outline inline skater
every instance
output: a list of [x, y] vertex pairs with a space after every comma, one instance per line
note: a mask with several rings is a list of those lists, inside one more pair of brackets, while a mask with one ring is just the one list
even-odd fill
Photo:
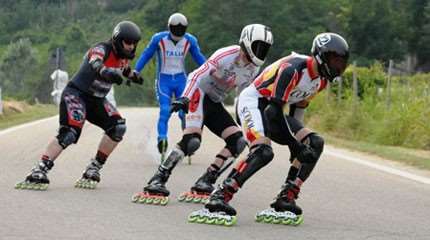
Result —
[[175, 166], [186, 156], [192, 155], [200, 146], [202, 129], [205, 125], [209, 130], [225, 141], [226, 145], [215, 157], [215, 161], [210, 165], [205, 173], [199, 178], [189, 194], [182, 195], [180, 200], [192, 199], [198, 202], [207, 197], [213, 189], [213, 185], [225, 163], [229, 158], [236, 158], [245, 148], [247, 144], [239, 128], [224, 106], [223, 102], [228, 93], [236, 88], [238, 92], [248, 86], [258, 73], [260, 67], [264, 62], [273, 40], [271, 30], [266, 26], [259, 24], [251, 24], [243, 28], [238, 45], [233, 45], [219, 49], [209, 58], [207, 62], [190, 74], [183, 96], [172, 104], [172, 111], [183, 110], [188, 113], [186, 117], [186, 126], [181, 139], [169, 154], [164, 163], [160, 164], [156, 172], [142, 192], [134, 196], [134, 201], [144, 203], [157, 203], [167, 204], [169, 192], [165, 185]]
[[[168, 144], [167, 134], [168, 130], [168, 121], [171, 115], [170, 110], [171, 101], [172, 97], [179, 98], [183, 92], [186, 82], [187, 76], [185, 68], [185, 57], [189, 51], [193, 59], [200, 67], [206, 60], [205, 56], [201, 52], [197, 39], [191, 34], [186, 32], [188, 24], [187, 18], [182, 13], [174, 13], [169, 17], [168, 24], [168, 31], [159, 32], [154, 35], [145, 49], [142, 53], [135, 66], [136, 71], [140, 73], [155, 53], [157, 57], [156, 84], [156, 91], [160, 109], [160, 113], [157, 128], [158, 132], [157, 145], [158, 150], [161, 155], [161, 161], [164, 161], [165, 154], [167, 150]], [[184, 114], [180, 112], [180, 117], [183, 122]]]
[[[257, 214], [256, 220], [260, 222], [289, 224], [298, 225], [303, 221], [302, 209], [295, 203], [302, 185], [307, 180], [320, 157], [323, 150], [324, 142], [323, 137], [303, 126], [303, 111], [308, 105], [311, 98], [326, 87], [327, 83], [342, 75], [347, 65], [349, 54], [349, 48], [347, 43], [340, 35], [333, 33], [322, 33], [315, 37], [311, 50], [312, 56], [306, 56], [295, 53], [280, 59], [269, 66], [240, 95], [238, 101], [238, 110], [244, 133], [250, 145], [250, 152], [245, 160], [240, 161], [223, 182], [211, 195], [204, 209], [191, 213], [188, 220], [192, 222], [226, 225], [232, 225], [236, 223], [236, 210], [229, 203], [233, 196], [249, 178], [273, 159], [274, 155], [271, 145], [271, 141], [288, 146], [291, 153], [290, 160], [292, 164], [285, 182], [269, 208]], [[282, 110], [287, 104], [290, 108], [289, 114], [285, 115]]]
[[77, 143], [86, 120], [103, 129], [105, 133], [101, 140], [96, 154], [83, 173], [82, 178], [78, 180], [75, 186], [85, 188], [95, 188], [100, 179], [100, 170], [105, 163], [108, 157], [122, 139], [126, 129], [125, 121], [114, 106], [105, 98], [113, 84], [121, 84], [124, 77], [131, 81], [139, 84], [143, 84], [143, 79], [129, 67], [129, 61], [134, 58], [137, 45], [141, 37], [140, 29], [135, 23], [128, 21], [122, 21], [114, 28], [111, 39], [97, 44], [86, 52], [80, 68], [63, 91], [60, 104], [59, 117], [60, 126], [57, 136], [48, 145], [40, 160], [25, 179], [25, 181], [17, 184], [16, 189], [46, 190], [50, 181], [47, 175], [54, 165], [54, 160], [71, 144]]

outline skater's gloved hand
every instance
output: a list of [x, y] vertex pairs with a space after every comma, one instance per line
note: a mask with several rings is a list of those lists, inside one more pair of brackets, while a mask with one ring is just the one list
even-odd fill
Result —
[[106, 81], [110, 83], [114, 83], [120, 85], [122, 84], [123, 80], [123, 79], [120, 73], [119, 73], [114, 69], [106, 67], [103, 67], [100, 71], [100, 76]]
[[297, 141], [296, 143], [289, 145], [290, 150], [291, 154], [291, 160], [294, 160], [296, 157], [301, 163], [305, 163], [313, 159], [314, 159], [314, 155], [315, 153], [314, 151], [309, 145], [301, 143], [302, 142]]
[[142, 85], [144, 81], [143, 77], [140, 76], [139, 72], [136, 71], [136, 70], [132, 70], [134, 71], [131, 71], [129, 77], [128, 75], [128, 79], [132, 82], [137, 84]]
[[171, 113], [180, 111], [181, 109], [184, 113], [188, 113], [188, 111], [189, 99], [185, 97], [181, 97], [172, 102], [170, 111]]

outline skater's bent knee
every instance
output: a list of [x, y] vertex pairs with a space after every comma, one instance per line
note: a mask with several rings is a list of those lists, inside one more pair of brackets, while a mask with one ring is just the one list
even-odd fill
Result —
[[237, 132], [229, 136], [225, 139], [226, 144], [225, 148], [226, 148], [229, 150], [233, 157], [236, 157], [240, 155], [243, 151], [247, 145], [247, 141], [244, 138], [242, 133], [241, 132]]
[[251, 151], [254, 150], [251, 154], [252, 154], [259, 157], [258, 158], [262, 160], [263, 163], [267, 163], [271, 161], [274, 157], [274, 155], [273, 150], [271, 146], [266, 144], [258, 144], [251, 147]]
[[310, 154], [307, 160], [306, 158], [306, 162], [312, 163], [316, 163], [318, 160], [319, 159], [324, 147], [324, 140], [322, 137], [315, 133], [310, 133], [312, 134], [307, 135], [302, 141], [310, 146], [313, 152], [313, 153], [311, 156]]
[[182, 139], [178, 144], [186, 156], [189, 156], [195, 153], [195, 151], [197, 151], [200, 146], [201, 140], [201, 135], [197, 133], [192, 133], [190, 134], [185, 134]]
[[114, 127], [113, 127], [106, 131], [106, 135], [108, 135], [112, 140], [116, 142], [120, 142], [123, 138], [124, 135], [126, 131], [125, 119], [119, 119]]
[[58, 143], [60, 144], [63, 149], [65, 149], [70, 145], [77, 142], [77, 141], [79, 137], [79, 131], [71, 127], [65, 126], [61, 126], [59, 130], [59, 134], [57, 136]]

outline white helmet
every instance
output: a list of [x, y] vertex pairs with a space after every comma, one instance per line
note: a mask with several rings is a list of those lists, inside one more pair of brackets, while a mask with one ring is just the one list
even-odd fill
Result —
[[245, 53], [250, 61], [256, 65], [260, 66], [264, 64], [268, 51], [273, 43], [273, 36], [270, 28], [264, 25], [260, 24], [251, 24], [244, 27], [242, 31], [239, 43], [242, 49]]
[[182, 37], [185, 34], [188, 24], [187, 18], [182, 14], [180, 13], [175, 13], [171, 15], [168, 20], [168, 27], [171, 34], [178, 37]]

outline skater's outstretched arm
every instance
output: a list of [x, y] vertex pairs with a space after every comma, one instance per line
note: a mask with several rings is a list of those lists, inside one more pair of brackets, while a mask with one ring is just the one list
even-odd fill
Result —
[[135, 66], [135, 70], [140, 73], [149, 60], [153, 57], [154, 53], [156, 52], [158, 48], [158, 44], [161, 38], [162, 37], [160, 33], [158, 33], [153, 36], [143, 52], [142, 53], [137, 62]]
[[193, 59], [198, 65], [199, 66], [203, 65], [206, 61], [206, 58], [202, 53], [199, 46], [197, 38], [196, 38], [192, 35], [188, 33], [184, 36], [190, 41], [190, 53]]

